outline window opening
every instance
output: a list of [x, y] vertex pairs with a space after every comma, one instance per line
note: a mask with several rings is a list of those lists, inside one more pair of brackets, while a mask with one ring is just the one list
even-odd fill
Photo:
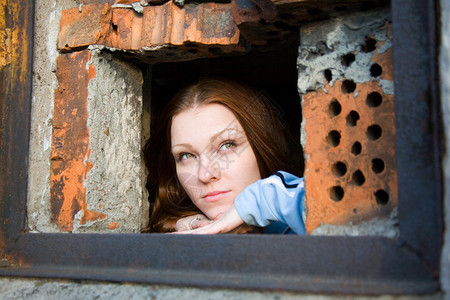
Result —
[[[246, 55], [230, 56], [224, 56], [216, 58], [204, 58], [190, 61], [163, 63], [157, 63], [145, 68], [144, 99], [151, 99], [151, 129], [155, 129], [155, 124], [165, 105], [182, 88], [203, 78], [228, 78], [251, 86], [262, 92], [268, 99], [280, 112], [282, 117], [295, 140], [300, 144], [300, 126], [302, 118], [300, 97], [297, 88], [298, 72], [296, 66], [296, 62], [298, 54], [298, 44], [275, 50], [251, 50]], [[149, 191], [149, 199], [152, 206], [155, 195], [155, 187], [147, 184]], [[298, 153], [302, 158], [304, 153]]]

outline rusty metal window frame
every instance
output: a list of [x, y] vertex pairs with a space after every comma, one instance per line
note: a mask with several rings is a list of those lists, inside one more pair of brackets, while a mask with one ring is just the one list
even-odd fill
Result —
[[442, 187], [439, 142], [439, 102], [436, 57], [437, 42], [437, 4], [433, 1], [411, 0], [394, 0], [392, 4], [394, 49], [396, 123], [398, 166], [400, 237], [396, 240], [380, 237], [341, 237], [254, 235], [183, 236], [155, 234], [33, 234], [25, 232], [28, 160], [30, 124], [33, 20], [33, 1], [8, 1], [6, 5], [11, 10], [13, 5], [19, 11], [5, 17], [13, 28], [20, 28], [22, 43], [10, 45], [20, 59], [0, 69], [0, 166], [0, 276], [13, 276], [137, 282], [208, 287], [287, 290], [312, 293], [401, 294], [431, 293], [439, 290], [439, 261], [442, 233]]

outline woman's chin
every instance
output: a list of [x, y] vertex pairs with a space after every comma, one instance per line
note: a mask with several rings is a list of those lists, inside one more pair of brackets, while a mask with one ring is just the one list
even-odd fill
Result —
[[225, 212], [221, 212], [217, 214], [212, 220], [214, 220], [214, 221], [220, 218], [224, 213]]
[[209, 218], [211, 220], [215, 221], [221, 217], [224, 213], [224, 211], [210, 211], [208, 212], [203, 212], [207, 218]]

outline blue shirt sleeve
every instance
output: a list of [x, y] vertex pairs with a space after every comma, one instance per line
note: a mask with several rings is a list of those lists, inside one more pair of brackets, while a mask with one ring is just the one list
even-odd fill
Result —
[[245, 189], [235, 198], [235, 206], [238, 213], [246, 224], [264, 227], [274, 222], [280, 222], [289, 226], [296, 234], [306, 234], [303, 218], [303, 200], [305, 192], [303, 179], [283, 171], [279, 171], [269, 177], [259, 180]]

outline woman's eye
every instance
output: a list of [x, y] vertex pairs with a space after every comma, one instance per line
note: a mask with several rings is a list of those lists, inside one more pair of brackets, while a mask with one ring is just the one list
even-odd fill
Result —
[[180, 161], [185, 160], [196, 157], [193, 154], [189, 153], [182, 153], [179, 155], [179, 159]]
[[221, 145], [219, 149], [219, 151], [222, 150], [228, 150], [236, 146], [236, 144], [235, 143], [230, 141], [231, 142], [226, 142]]

